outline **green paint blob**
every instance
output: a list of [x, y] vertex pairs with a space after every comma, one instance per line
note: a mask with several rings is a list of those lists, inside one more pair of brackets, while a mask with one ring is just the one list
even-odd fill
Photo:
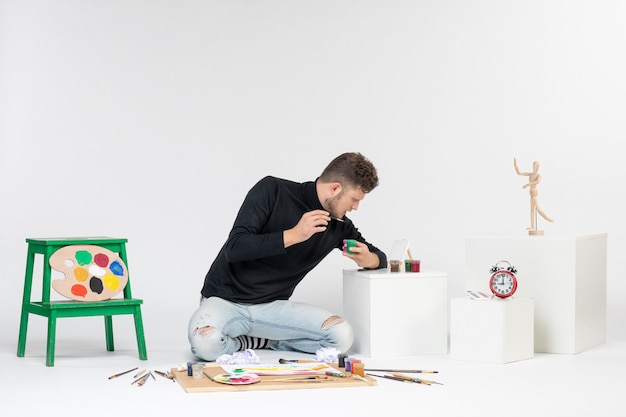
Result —
[[82, 266], [91, 263], [92, 259], [92, 256], [90, 252], [83, 250], [81, 250], [76, 252], [75, 257], [78, 264]]

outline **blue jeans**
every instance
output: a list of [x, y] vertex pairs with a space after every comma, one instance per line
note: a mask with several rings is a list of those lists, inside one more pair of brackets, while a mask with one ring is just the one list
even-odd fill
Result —
[[241, 335], [269, 339], [269, 348], [275, 350], [296, 351], [313, 353], [322, 348], [334, 348], [346, 353], [353, 343], [353, 333], [351, 325], [346, 321], [317, 306], [285, 300], [280, 300], [263, 304], [240, 304], [227, 301], [218, 297], [204, 298], [189, 321], [188, 336], [192, 353], [200, 360], [213, 361], [224, 354], [231, 354], [241, 349], [241, 344], [236, 338]]

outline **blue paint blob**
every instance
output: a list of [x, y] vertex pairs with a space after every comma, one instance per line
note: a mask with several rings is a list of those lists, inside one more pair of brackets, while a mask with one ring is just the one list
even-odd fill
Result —
[[115, 261], [110, 264], [109, 268], [113, 274], [117, 275], [118, 276], [123, 276], [124, 274], [124, 270], [122, 266], [118, 261]]

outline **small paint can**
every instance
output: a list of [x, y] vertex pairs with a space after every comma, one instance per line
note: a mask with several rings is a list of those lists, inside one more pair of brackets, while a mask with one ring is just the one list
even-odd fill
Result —
[[411, 260], [411, 272], [420, 272], [420, 260]]
[[348, 371], [346, 368], [346, 372], [356, 373], [355, 372], [355, 368], [358, 368], [362, 361], [359, 359], [352, 358], [350, 361], [350, 370]]
[[357, 240], [349, 239], [344, 239], [343, 242], [343, 251], [348, 253], [349, 254], [353, 254], [352, 250], [350, 249], [357, 246], [356, 241]]
[[345, 363], [347, 357], [348, 359], [348, 355], [346, 353], [342, 353], [338, 355], [338, 367], [343, 368], [345, 368], [346, 364]]
[[356, 362], [358, 363], [354, 363], [352, 367], [352, 373], [359, 376], [364, 377], [365, 375], [365, 364], [361, 362]]
[[400, 269], [401, 261], [397, 260], [390, 260], [389, 263], [389, 267], [391, 272], [400, 272], [401, 268]]
[[192, 365], [192, 377], [195, 379], [202, 379], [203, 377], [203, 372], [205, 365], [202, 363], [197, 363]]
[[405, 268], [405, 272], [411, 272], [411, 260], [405, 260], [404, 262]]

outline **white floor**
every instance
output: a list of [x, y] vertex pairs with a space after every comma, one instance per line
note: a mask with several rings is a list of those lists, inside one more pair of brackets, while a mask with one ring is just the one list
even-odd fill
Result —
[[[211, 393], [186, 393], [178, 383], [161, 378], [150, 380], [142, 387], [130, 384], [133, 373], [109, 381], [108, 376], [134, 367], [165, 370], [191, 359], [185, 345], [164, 351], [148, 347], [149, 360], [139, 361], [136, 350], [126, 349], [107, 352], [94, 341], [57, 341], [57, 353], [54, 367], [45, 367], [45, 347], [42, 340], [28, 341], [25, 358], [16, 357], [16, 344], [4, 338], [0, 347], [0, 406], [4, 415], [27, 412], [54, 415], [98, 416], [162, 415], [173, 413], [177, 415], [209, 415], [216, 412], [241, 415], [335, 415], [345, 413], [355, 416], [381, 415], [400, 412], [405, 415], [452, 416], [626, 416], [624, 397], [626, 393], [626, 341], [621, 341], [604, 344], [576, 355], [536, 354], [532, 359], [505, 364], [490, 364], [452, 360], [446, 355], [397, 358], [362, 358], [367, 367], [433, 369], [440, 372], [430, 377], [444, 384], [427, 386], [379, 379], [377, 386], [273, 391]], [[276, 363], [279, 358], [313, 358], [309, 355], [259, 350], [258, 354], [263, 363]]]

